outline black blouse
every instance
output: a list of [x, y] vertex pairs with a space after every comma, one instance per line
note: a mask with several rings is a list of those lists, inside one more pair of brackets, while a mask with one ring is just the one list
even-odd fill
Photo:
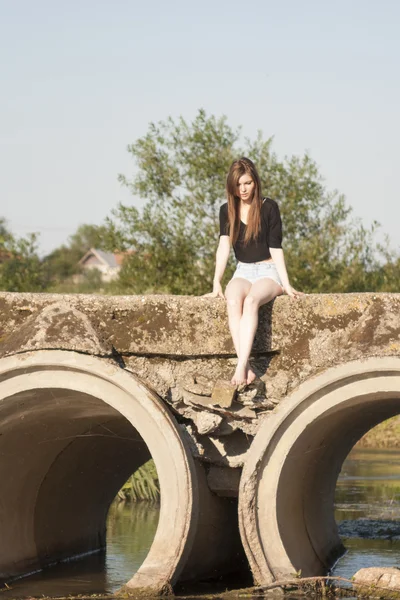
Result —
[[[261, 226], [259, 234], [256, 240], [250, 240], [245, 246], [244, 241], [246, 226], [241, 220], [238, 239], [233, 246], [236, 259], [241, 262], [249, 263], [262, 261], [271, 258], [271, 256], [269, 248], [282, 248], [282, 226], [279, 208], [277, 203], [273, 200], [269, 198], [264, 198], [261, 208]], [[220, 209], [220, 235], [229, 235], [228, 204], [224, 203]]]

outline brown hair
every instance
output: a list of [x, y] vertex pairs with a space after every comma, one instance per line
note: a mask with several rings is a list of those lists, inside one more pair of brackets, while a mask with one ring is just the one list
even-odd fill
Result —
[[259, 233], [261, 225], [261, 207], [262, 203], [261, 186], [260, 178], [253, 162], [244, 156], [233, 162], [227, 175], [226, 188], [228, 207], [229, 237], [232, 245], [236, 242], [238, 238], [240, 226], [240, 200], [237, 189], [239, 179], [246, 174], [250, 176], [255, 183], [253, 196], [248, 214], [247, 224], [245, 233], [244, 242], [246, 244], [252, 239], [256, 239]]

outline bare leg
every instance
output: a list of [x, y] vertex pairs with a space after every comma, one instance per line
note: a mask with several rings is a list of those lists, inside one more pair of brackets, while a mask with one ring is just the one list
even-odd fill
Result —
[[229, 326], [233, 342], [237, 355], [239, 355], [239, 331], [240, 321], [243, 311], [243, 304], [244, 300], [251, 288], [251, 284], [248, 280], [240, 278], [236, 278], [231, 280], [228, 284], [225, 292], [225, 296], [227, 304]]
[[[255, 375], [249, 368], [249, 358], [253, 343], [258, 324], [258, 310], [260, 306], [267, 303], [283, 292], [281, 286], [271, 279], [265, 278], [254, 283], [251, 287], [243, 302], [242, 316], [240, 320], [239, 333], [239, 343], [238, 364], [233, 379], [237, 384], [244, 383], [250, 383], [255, 380]], [[245, 381], [242, 380], [243, 370], [247, 372]]]
[[[239, 356], [240, 347], [239, 342], [240, 321], [243, 313], [243, 303], [246, 296], [251, 288], [251, 283], [247, 280], [240, 278], [235, 278], [230, 281], [226, 289], [225, 294], [227, 306], [229, 326], [233, 342], [237, 356]], [[246, 367], [240, 375], [240, 378], [243, 383], [247, 378]], [[232, 378], [231, 383], [235, 385], [237, 384], [236, 378]]]

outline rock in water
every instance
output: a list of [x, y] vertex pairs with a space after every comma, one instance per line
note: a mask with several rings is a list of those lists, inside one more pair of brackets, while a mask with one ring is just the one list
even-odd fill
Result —
[[355, 589], [363, 594], [368, 593], [369, 596], [374, 596], [385, 597], [384, 591], [378, 593], [373, 591], [376, 588], [385, 588], [388, 592], [388, 597], [392, 598], [391, 592], [399, 592], [399, 594], [394, 597], [400, 597], [400, 569], [395, 567], [373, 567], [369, 568], [363, 568], [356, 572], [353, 578]]

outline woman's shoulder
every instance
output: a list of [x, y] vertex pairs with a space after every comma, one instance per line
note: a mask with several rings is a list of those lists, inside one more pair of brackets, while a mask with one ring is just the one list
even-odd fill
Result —
[[279, 211], [279, 207], [278, 202], [268, 197], [264, 197], [263, 199], [262, 208], [265, 211], [269, 213], [269, 212], [274, 211]]

